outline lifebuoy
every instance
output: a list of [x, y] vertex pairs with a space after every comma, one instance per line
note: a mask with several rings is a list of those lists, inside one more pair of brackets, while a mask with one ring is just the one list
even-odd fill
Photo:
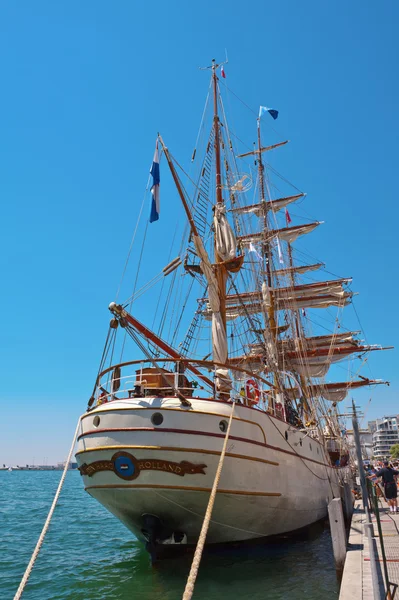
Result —
[[260, 391], [258, 385], [255, 380], [251, 379], [249, 379], [246, 383], [246, 395], [247, 399], [251, 405], [257, 405], [260, 399]]

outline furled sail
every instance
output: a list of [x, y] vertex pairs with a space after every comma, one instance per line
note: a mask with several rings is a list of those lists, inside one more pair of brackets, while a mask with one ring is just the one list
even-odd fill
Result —
[[[305, 337], [300, 339], [300, 343], [303, 347], [308, 349], [317, 348], [328, 348], [332, 345], [337, 346], [343, 344], [351, 344], [358, 346], [360, 342], [354, 338], [360, 332], [356, 331], [349, 331], [347, 332], [339, 332], [325, 335]], [[298, 345], [298, 339], [288, 338], [280, 341], [282, 349], [289, 349]]]
[[310, 363], [312, 362], [316, 363], [322, 361], [326, 357], [333, 362], [338, 361], [347, 356], [354, 353], [361, 353], [381, 349], [379, 346], [363, 345], [359, 343], [357, 344], [353, 344], [347, 345], [343, 344], [333, 345], [333, 344], [329, 347], [322, 347], [313, 349], [286, 351], [285, 355], [288, 359], [294, 361], [298, 359], [303, 359]]
[[[309, 387], [304, 390], [306, 395], [320, 396], [327, 400], [335, 402], [342, 401], [347, 395], [349, 389], [355, 389], [366, 386], [378, 385], [388, 383], [382, 380], [376, 380], [364, 378], [361, 380], [343, 382], [325, 383], [315, 384]], [[295, 387], [296, 388], [285, 389], [284, 394], [291, 399], [299, 399], [303, 393], [299, 388]]]
[[[381, 346], [364, 345], [358, 344], [359, 345], [335, 346], [328, 348], [320, 348], [316, 350], [295, 351], [282, 353], [279, 349], [279, 360], [283, 370], [293, 371], [305, 377], [324, 377], [327, 373], [332, 363], [338, 362], [348, 357], [352, 354], [369, 352], [377, 350], [384, 350]], [[264, 350], [261, 354], [254, 349], [247, 354], [229, 359], [230, 363], [244, 365], [250, 364], [252, 369], [268, 371], [268, 366], [265, 366], [265, 361], [266, 355]]]
[[309, 233], [323, 222], [315, 222], [308, 224], [288, 227], [277, 229], [273, 229], [263, 232], [248, 234], [242, 236], [238, 236], [237, 240], [243, 245], [248, 245], [255, 242], [266, 242], [271, 240], [272, 238], [277, 237], [282, 240], [292, 244], [298, 237]]
[[235, 258], [236, 248], [236, 239], [231, 227], [226, 217], [226, 210], [224, 205], [215, 205], [214, 212], [214, 219], [213, 219], [215, 231], [215, 235], [216, 251], [223, 261], [227, 261]]
[[[335, 295], [342, 298], [343, 290], [343, 286], [352, 280], [349, 278], [298, 285], [289, 287], [279, 288], [274, 288], [268, 291], [273, 292], [274, 299], [300, 299], [308, 296], [313, 297], [317, 295]], [[264, 284], [262, 284], [262, 291], [246, 292], [239, 294], [230, 294], [226, 296], [226, 304], [227, 306], [243, 302], [243, 303], [260, 301], [265, 299], [265, 295]], [[202, 297], [198, 302], [203, 302], [208, 299]]]
[[276, 298], [291, 298], [308, 296], [312, 296], [316, 294], [330, 294], [340, 296], [343, 294], [343, 286], [351, 282], [351, 278], [340, 278], [342, 279], [319, 282], [308, 284], [303, 284], [282, 288], [277, 288], [274, 292]]
[[[326, 295], [310, 297], [311, 296], [300, 297], [296, 299], [284, 299], [277, 303], [275, 307], [276, 310], [316, 308], [327, 308], [333, 306], [342, 307], [348, 305], [353, 294], [345, 293], [341, 298], [335, 295]], [[261, 302], [255, 302], [253, 303], [244, 303], [231, 306], [226, 308], [226, 320], [233, 320], [239, 317], [264, 312], [265, 304]], [[206, 319], [211, 319], [211, 314], [209, 311], [209, 306], [201, 312]]]
[[[272, 291], [276, 310], [308, 308], [325, 308], [331, 306], [344, 306], [349, 303], [352, 294], [343, 290], [343, 286], [348, 283], [351, 279], [341, 279], [329, 281], [295, 286], [282, 288], [273, 288], [271, 291], [264, 282], [262, 285], [262, 291], [248, 292], [240, 294], [232, 294], [226, 296], [226, 316], [229, 320], [248, 314], [254, 314], [262, 311], [270, 307], [271, 298], [270, 293]], [[209, 307], [203, 311], [205, 318], [210, 318]], [[202, 297], [199, 302], [203, 302], [208, 299]]]
[[[360, 332], [352, 331], [319, 336], [315, 336], [299, 338], [285, 338], [277, 341], [279, 352], [283, 353], [300, 349], [307, 350], [311, 350], [316, 348], [321, 349], [328, 349], [346, 344], [346, 345], [351, 344], [355, 347], [359, 347], [360, 342], [353, 337]], [[249, 344], [250, 350], [254, 352], [260, 352], [263, 347], [260, 343]]]
[[304, 377], [324, 377], [327, 373], [330, 367], [330, 362], [321, 362], [314, 364], [304, 363], [304, 361], [295, 363], [291, 362], [291, 369], [300, 375]]
[[322, 377], [326, 375], [331, 364], [343, 360], [353, 354], [369, 352], [376, 350], [383, 350], [380, 346], [361, 345], [360, 343], [357, 345], [344, 345], [332, 346], [329, 348], [319, 348], [312, 350], [285, 352], [284, 357], [285, 365], [288, 370], [292, 370], [303, 376], [318, 377]]
[[235, 208], [231, 211], [237, 214], [249, 214], [253, 213], [257, 216], [261, 216], [265, 214], [269, 210], [276, 212], [299, 199], [300, 198], [305, 196], [305, 194], [301, 193], [296, 195], [280, 198], [273, 200], [269, 201], [265, 201], [258, 203], [241, 207]]
[[[216, 363], [226, 363], [228, 355], [227, 337], [220, 311], [220, 304], [218, 292], [218, 285], [207, 253], [203, 245], [201, 238], [197, 235], [193, 235], [193, 240], [200, 262], [201, 269], [205, 276], [208, 282], [209, 304], [209, 309], [211, 313], [212, 325], [212, 336], [213, 358]], [[231, 389], [231, 381], [228, 374], [228, 370], [218, 367], [216, 370], [216, 383], [217, 389]]]
[[314, 264], [306, 265], [295, 267], [291, 267], [284, 269], [275, 270], [273, 273], [276, 276], [282, 276], [294, 274], [301, 274], [305, 273], [309, 271], [314, 271], [319, 269], [325, 266], [324, 263], [316, 263]]

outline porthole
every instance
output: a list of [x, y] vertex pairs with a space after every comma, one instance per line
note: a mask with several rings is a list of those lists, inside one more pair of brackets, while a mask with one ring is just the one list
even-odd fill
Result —
[[164, 419], [163, 415], [160, 413], [154, 413], [151, 417], [151, 421], [154, 425], [158, 426], [162, 424]]
[[219, 428], [224, 434], [227, 430], [228, 424], [226, 420], [221, 420], [219, 424]]
[[288, 441], [288, 431], [285, 431], [285, 440]]
[[93, 420], [93, 426], [97, 428], [99, 426], [100, 422], [100, 417], [97, 415], [96, 415]]

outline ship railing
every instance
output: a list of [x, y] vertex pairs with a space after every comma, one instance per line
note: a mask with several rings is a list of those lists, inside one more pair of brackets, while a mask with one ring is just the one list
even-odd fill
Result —
[[[199, 398], [207, 400], [231, 401], [266, 412], [286, 422], [286, 412], [283, 406], [275, 404], [275, 390], [272, 384], [260, 375], [234, 365], [217, 363], [210, 361], [179, 359], [157, 359], [157, 365], [163, 365], [154, 369], [152, 360], [138, 360], [121, 363], [111, 366], [100, 373], [97, 379], [94, 406], [119, 399], [137, 398], [150, 395], [169, 396], [178, 393], [188, 398]], [[221, 367], [229, 368], [232, 388], [229, 393], [225, 392], [217, 393], [213, 382], [217, 371]], [[188, 365], [194, 366], [202, 375], [193, 374], [187, 369]], [[203, 382], [202, 376], [208, 381]]]

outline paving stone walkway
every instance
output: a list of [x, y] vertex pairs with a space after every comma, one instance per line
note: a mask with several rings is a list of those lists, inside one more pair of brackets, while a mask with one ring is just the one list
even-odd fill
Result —
[[[364, 528], [366, 519], [361, 501], [356, 501], [352, 520], [347, 553], [339, 600], [374, 600], [371, 574], [370, 551], [367, 535]], [[389, 508], [385, 500], [379, 500], [380, 514], [383, 541], [387, 562], [389, 582], [399, 584], [399, 513], [390, 513]], [[374, 547], [374, 552], [378, 552], [377, 568], [381, 581], [384, 581], [382, 556], [380, 539], [375, 515], [371, 515], [374, 531], [373, 543]], [[399, 587], [395, 595], [395, 600], [399, 600]]]

